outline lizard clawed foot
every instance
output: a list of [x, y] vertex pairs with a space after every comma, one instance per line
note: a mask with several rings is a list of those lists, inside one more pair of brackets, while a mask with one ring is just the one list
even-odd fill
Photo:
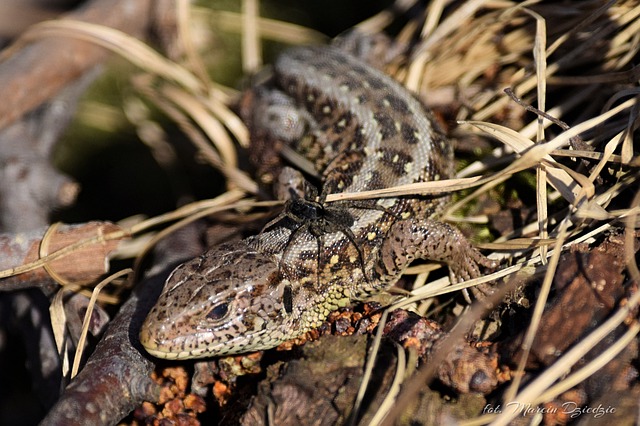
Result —
[[[490, 271], [496, 270], [500, 262], [488, 258], [483, 255], [476, 249], [469, 244], [468, 248], [461, 251], [464, 256], [464, 261], [455, 265], [449, 262], [450, 278], [452, 283], [458, 283], [480, 277], [482, 274], [479, 267], [481, 266]], [[476, 299], [483, 299], [493, 294], [493, 287], [491, 283], [483, 283], [468, 289], [462, 289], [464, 300], [471, 305], [472, 301], [469, 289]]]

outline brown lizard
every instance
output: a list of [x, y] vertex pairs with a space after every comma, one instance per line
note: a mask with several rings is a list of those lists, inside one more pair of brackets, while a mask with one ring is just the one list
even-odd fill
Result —
[[453, 149], [426, 107], [405, 88], [387, 75], [337, 47], [292, 47], [276, 59], [272, 79], [252, 89], [249, 105], [242, 111], [253, 140], [289, 146], [313, 163], [321, 182], [319, 198], [310, 192], [290, 198], [282, 215], [259, 234], [237, 242], [223, 244], [180, 266], [171, 274], [157, 303], [144, 322], [140, 336], [142, 344], [151, 355], [171, 359], [199, 358], [269, 349], [320, 325], [330, 312], [388, 289], [414, 259], [428, 259], [447, 263], [452, 281], [456, 282], [480, 276], [479, 266], [496, 267], [495, 263], [482, 256], [456, 228], [435, 219], [449, 197], [417, 196], [378, 199], [368, 202], [325, 202], [326, 195], [339, 192], [355, 192], [453, 177]]

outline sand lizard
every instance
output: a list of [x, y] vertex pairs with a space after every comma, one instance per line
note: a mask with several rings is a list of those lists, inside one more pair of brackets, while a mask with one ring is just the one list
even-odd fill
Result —
[[294, 149], [312, 162], [320, 178], [320, 196], [312, 203], [288, 204], [288, 217], [275, 223], [259, 235], [215, 247], [201, 256], [178, 267], [167, 280], [161, 296], [144, 323], [140, 336], [146, 351], [158, 357], [172, 359], [200, 358], [269, 349], [320, 325], [330, 312], [387, 289], [397, 281], [405, 268], [415, 259], [429, 259], [446, 263], [454, 282], [476, 277], [480, 274], [479, 266], [495, 267], [494, 263], [480, 254], [456, 228], [435, 219], [448, 197], [417, 196], [374, 200], [369, 204], [343, 203], [323, 203], [327, 194], [370, 190], [411, 183], [452, 177], [454, 164], [452, 148], [426, 107], [403, 86], [384, 73], [336, 46], [293, 47], [280, 55], [274, 65], [272, 78], [251, 90], [250, 101], [241, 114], [250, 128], [252, 140], [260, 141], [253, 153], [268, 169], [280, 160], [268, 161], [268, 152], [259, 148], [280, 144]]

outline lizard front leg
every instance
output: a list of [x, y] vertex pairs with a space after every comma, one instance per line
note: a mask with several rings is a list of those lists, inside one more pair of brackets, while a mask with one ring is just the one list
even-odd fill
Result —
[[474, 248], [457, 228], [445, 223], [430, 219], [418, 219], [412, 218], [396, 222], [391, 228], [381, 247], [377, 264], [374, 269], [380, 283], [384, 285], [388, 285], [396, 281], [413, 260], [420, 259], [442, 262], [447, 264], [452, 282], [459, 282], [480, 276], [480, 266], [495, 268], [498, 263], [487, 258]]

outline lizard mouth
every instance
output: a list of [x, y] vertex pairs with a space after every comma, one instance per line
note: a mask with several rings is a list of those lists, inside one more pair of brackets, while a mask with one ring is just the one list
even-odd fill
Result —
[[189, 336], [181, 336], [171, 339], [164, 338], [150, 331], [150, 327], [143, 327], [140, 333], [140, 341], [146, 351], [151, 355], [158, 358], [172, 360], [180, 360], [221, 356], [252, 352], [268, 349], [274, 346], [268, 342], [262, 342], [261, 336], [265, 334], [266, 330], [261, 330], [251, 335], [249, 339], [246, 335], [239, 335], [227, 340], [221, 340], [215, 336], [202, 333]]
[[149, 346], [145, 346], [146, 352], [155, 357], [158, 358], [170, 360], [188, 359], [190, 354], [189, 352], [181, 352], [177, 353], [171, 352], [167, 352], [151, 348]]

